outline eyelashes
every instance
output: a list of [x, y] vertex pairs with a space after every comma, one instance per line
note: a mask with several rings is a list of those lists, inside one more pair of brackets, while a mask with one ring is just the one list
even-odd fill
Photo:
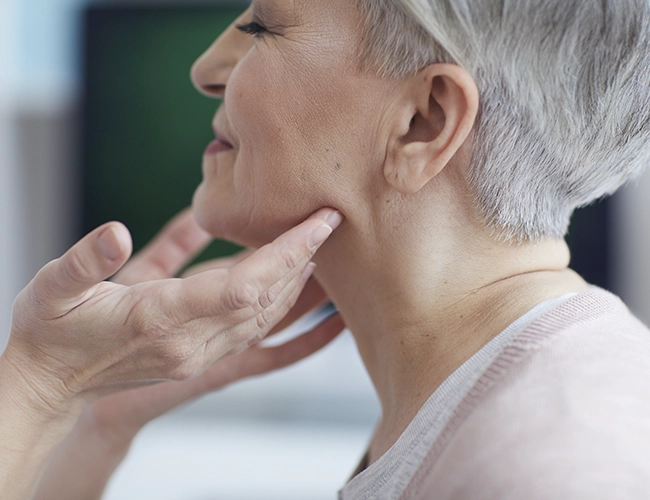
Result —
[[251, 23], [240, 25], [236, 25], [236, 28], [240, 31], [244, 33], [258, 37], [264, 33], [268, 31], [265, 27], [260, 24], [256, 22], [249, 22]]

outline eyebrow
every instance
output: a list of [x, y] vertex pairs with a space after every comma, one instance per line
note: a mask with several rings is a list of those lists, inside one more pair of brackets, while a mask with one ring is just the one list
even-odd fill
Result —
[[252, 12], [253, 16], [257, 16], [261, 18], [268, 18], [273, 17], [274, 11], [275, 9], [269, 6], [267, 2], [253, 1], [252, 6]]
[[274, 21], [277, 22], [278, 18], [282, 19], [282, 23], [277, 23], [283, 25], [292, 24], [295, 20], [294, 16], [289, 14], [295, 14], [294, 9], [280, 9], [276, 7], [274, 2], [255, 0], [251, 3], [253, 17], [265, 22], [270, 23]]

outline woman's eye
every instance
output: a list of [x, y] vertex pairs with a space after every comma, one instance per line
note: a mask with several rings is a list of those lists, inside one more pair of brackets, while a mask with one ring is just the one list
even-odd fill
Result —
[[252, 22], [242, 25], [237, 25], [236, 28], [240, 31], [252, 35], [256, 37], [260, 36], [262, 33], [267, 32], [267, 29], [263, 26], [256, 22]]

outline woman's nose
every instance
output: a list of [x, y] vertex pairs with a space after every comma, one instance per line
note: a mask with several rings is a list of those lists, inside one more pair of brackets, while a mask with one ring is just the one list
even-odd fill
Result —
[[247, 18], [251, 17], [248, 9], [220, 36], [194, 64], [191, 71], [191, 79], [196, 89], [205, 95], [211, 97], [223, 98], [228, 79], [232, 71], [242, 57], [249, 51], [252, 44], [251, 37], [238, 31], [235, 25], [245, 23]]

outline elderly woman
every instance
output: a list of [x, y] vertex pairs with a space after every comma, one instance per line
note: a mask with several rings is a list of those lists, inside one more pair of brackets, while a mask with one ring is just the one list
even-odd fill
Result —
[[[316, 256], [316, 276], [353, 333], [382, 405], [382, 416], [360, 466], [339, 494], [342, 499], [400, 498], [472, 499], [647, 498], [650, 476], [650, 333], [615, 296], [589, 285], [568, 268], [569, 252], [563, 239], [573, 209], [612, 192], [643, 169], [650, 153], [650, 4], [641, 0], [502, 1], [436, 0], [259, 0], [202, 56], [193, 69], [194, 84], [204, 93], [225, 100], [214, 121], [216, 139], [204, 154], [204, 179], [195, 196], [194, 210], [199, 223], [211, 233], [253, 247], [263, 246], [323, 205], [337, 209], [346, 219]], [[84, 466], [109, 471], [114, 462], [100, 457]], [[71, 464], [72, 447], [58, 461]]]

